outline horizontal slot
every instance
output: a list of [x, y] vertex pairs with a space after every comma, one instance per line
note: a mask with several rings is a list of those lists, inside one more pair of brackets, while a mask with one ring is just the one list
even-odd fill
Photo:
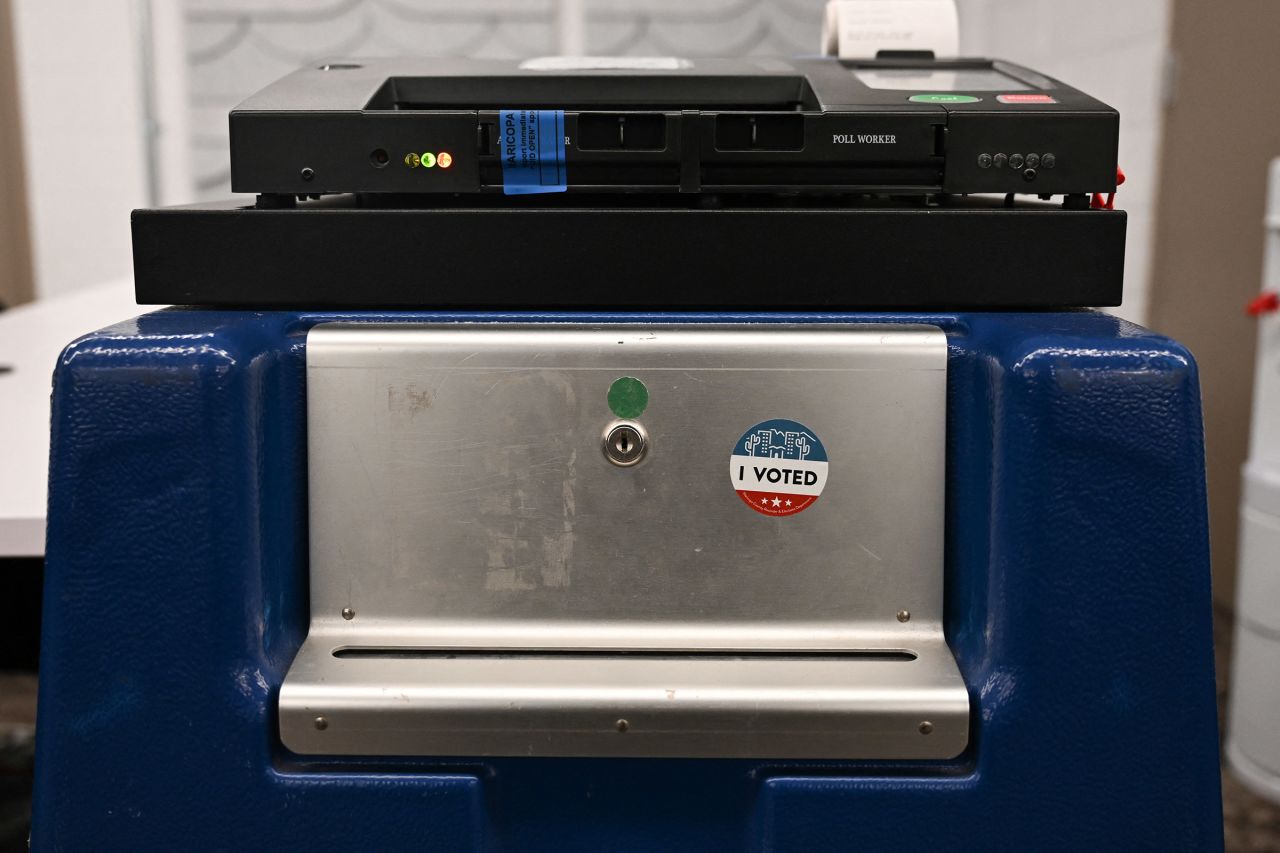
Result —
[[625, 650], [573, 649], [524, 651], [492, 649], [455, 649], [348, 646], [334, 649], [334, 658], [445, 660], [461, 659], [478, 660], [584, 660], [615, 659], [669, 661], [688, 661], [697, 660], [720, 661], [769, 660], [780, 661], [808, 661], [867, 660], [911, 662], [917, 657], [910, 651], [885, 649], [836, 651], [820, 650], [811, 652], [758, 650], [699, 650], [666, 652]]
[[[570, 163], [567, 168], [567, 182], [570, 187], [583, 187], [600, 186], [604, 187], [659, 186], [678, 187], [680, 175], [678, 166], [654, 165], [632, 165], [625, 163], [603, 165]], [[503, 186], [503, 175], [499, 163], [481, 164], [480, 173], [481, 184], [487, 186]]]
[[794, 111], [819, 109], [817, 98], [805, 77], [797, 75], [712, 76], [644, 74], [628, 75], [537, 75], [493, 76], [389, 77], [365, 106], [366, 110], [441, 110], [562, 109], [567, 111], [702, 110]]
[[770, 164], [703, 164], [701, 174], [702, 186], [851, 186], [872, 188], [901, 187], [940, 189], [943, 174], [939, 168], [921, 166], [837, 166], [815, 165], [782, 166]]

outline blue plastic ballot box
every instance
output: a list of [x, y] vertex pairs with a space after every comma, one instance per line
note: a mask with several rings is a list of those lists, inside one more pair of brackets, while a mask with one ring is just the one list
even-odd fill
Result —
[[1177, 343], [1102, 313], [846, 314], [508, 314], [237, 312], [170, 308], [72, 342], [56, 368], [32, 850], [727, 851], [1221, 850], [1222, 842], [1200, 396], [1194, 359]]

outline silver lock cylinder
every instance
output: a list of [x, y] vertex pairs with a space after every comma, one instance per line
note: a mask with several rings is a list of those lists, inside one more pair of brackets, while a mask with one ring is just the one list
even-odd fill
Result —
[[629, 467], [638, 464], [647, 454], [649, 447], [649, 440], [647, 432], [641, 424], [633, 421], [612, 422], [605, 430], [603, 437], [603, 452], [608, 461], [619, 467]]

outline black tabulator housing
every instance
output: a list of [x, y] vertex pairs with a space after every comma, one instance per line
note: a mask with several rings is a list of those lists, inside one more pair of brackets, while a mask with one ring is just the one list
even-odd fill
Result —
[[[499, 132], [502, 109], [563, 109], [568, 192], [843, 193], [898, 195], [1009, 193], [1074, 196], [1115, 190], [1119, 117], [1115, 110], [1076, 89], [1025, 68], [986, 59], [943, 60], [900, 58], [852, 61], [815, 57], [795, 59], [652, 60], [582, 69], [568, 60], [501, 61], [416, 58], [330, 62], [296, 71], [249, 98], [229, 115], [233, 191], [290, 196], [337, 193], [408, 194], [502, 192], [504, 184]], [[411, 154], [448, 152], [448, 168], [412, 166]]]
[[276, 211], [231, 202], [133, 211], [135, 289], [139, 304], [187, 304], [247, 308], [542, 310], [978, 310], [1112, 306], [1121, 304], [1126, 215], [1118, 210], [1072, 210], [1030, 199], [950, 198], [941, 206], [922, 199], [781, 199], [742, 195], [736, 205], [702, 196], [554, 196], [423, 199], [337, 195]]

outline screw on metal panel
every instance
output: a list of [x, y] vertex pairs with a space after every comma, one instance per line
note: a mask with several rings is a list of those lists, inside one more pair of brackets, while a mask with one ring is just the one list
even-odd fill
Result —
[[301, 170], [300, 175], [301, 179], [305, 181], [311, 181], [314, 177], [315, 171], [309, 167], [305, 167]]
[[322, 716], [317, 716], [314, 721], [314, 725], [317, 730], [322, 731], [326, 730], [328, 727], [328, 722], [326, 718]]
[[352, 620], [355, 616], [355, 612], [352, 608], [348, 607], [342, 610], [341, 613], [342, 617], [346, 620]]
[[904, 623], [910, 620], [911, 616], [910, 611], [904, 609], [897, 612], [896, 616], [898, 621]]
[[918, 730], [923, 735], [929, 735], [933, 730], [933, 724], [929, 721], [924, 721], [919, 724]]
[[616, 728], [619, 733], [626, 733], [629, 729], [629, 722], [625, 719], [619, 719], [616, 724]]

